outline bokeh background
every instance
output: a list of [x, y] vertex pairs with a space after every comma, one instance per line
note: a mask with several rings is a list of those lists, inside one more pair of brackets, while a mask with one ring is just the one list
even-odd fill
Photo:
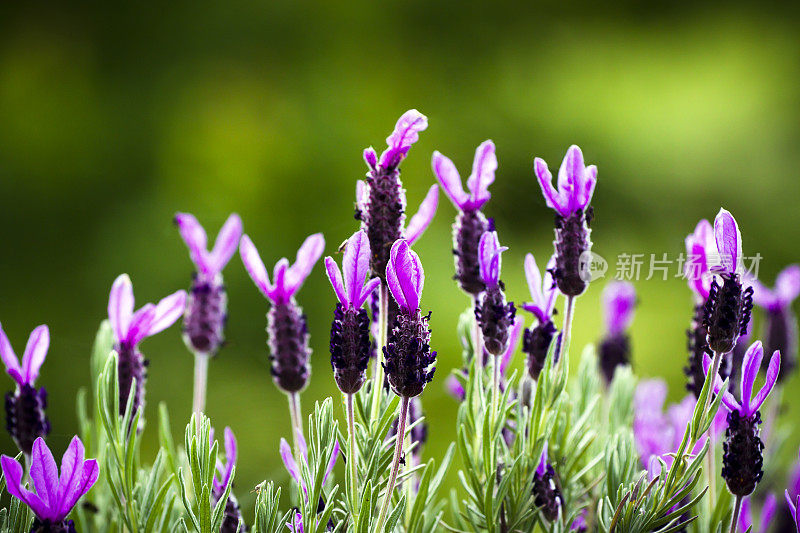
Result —
[[[382, 146], [400, 113], [415, 106], [429, 117], [430, 125], [402, 167], [411, 206], [416, 206], [434, 180], [429, 161], [435, 148], [452, 157], [466, 178], [475, 146], [489, 137], [495, 141], [500, 164], [488, 209], [509, 249], [503, 265], [510, 298], [528, 300], [521, 259], [530, 250], [543, 260], [551, 251], [552, 219], [532, 174], [533, 156], [543, 156], [555, 171], [568, 145], [577, 142], [599, 170], [593, 237], [596, 252], [610, 260], [612, 275], [618, 253], [680, 254], [684, 237], [701, 217], [712, 218], [721, 205], [732, 211], [742, 227], [745, 252], [762, 254], [761, 274], [769, 283], [784, 265], [799, 260], [800, 222], [800, 42], [797, 5], [698, 2], [684, 8], [675, 3], [507, 2], [211, 2], [4, 2], [0, 13], [0, 321], [20, 354], [33, 326], [48, 323], [53, 341], [40, 381], [50, 392], [51, 443], [61, 451], [75, 432], [74, 394], [88, 384], [90, 347], [115, 276], [129, 272], [140, 304], [189, 285], [192, 267], [171, 217], [177, 210], [193, 212], [214, 234], [230, 212], [237, 211], [267, 264], [294, 253], [305, 235], [323, 230], [329, 254], [354, 231], [354, 185], [365, 172], [361, 149]], [[254, 485], [265, 478], [289, 485], [277, 453], [280, 437], [289, 437], [286, 401], [269, 379], [264, 329], [267, 306], [235, 256], [225, 273], [230, 297], [229, 344], [211, 364], [208, 412], [217, 427], [231, 425], [241, 442], [236, 493], [250, 516]], [[438, 374], [423, 396], [432, 428], [426, 454], [439, 457], [452, 437], [456, 405], [443, 390], [444, 377], [461, 359], [454, 326], [467, 301], [452, 281], [450, 226], [456, 211], [443, 195], [435, 222], [417, 246], [427, 272], [425, 307], [433, 310], [434, 346], [439, 350]], [[632, 332], [637, 373], [667, 378], [673, 401], [683, 396], [684, 331], [692, 313], [689, 291], [672, 268], [669, 280], [636, 281], [640, 302]], [[147, 414], [154, 421], [157, 402], [168, 401], [177, 438], [191, 410], [192, 362], [176, 326], [142, 345], [151, 360]], [[304, 407], [335, 392], [326, 350], [334, 297], [319, 264], [298, 297], [308, 314], [314, 352], [312, 382], [303, 396]], [[574, 347], [595, 341], [603, 330], [598, 297], [604, 281], [598, 281], [578, 303]], [[143, 457], [151, 457], [157, 438], [151, 423]], [[0, 447], [8, 453], [14, 446], [3, 434]]]

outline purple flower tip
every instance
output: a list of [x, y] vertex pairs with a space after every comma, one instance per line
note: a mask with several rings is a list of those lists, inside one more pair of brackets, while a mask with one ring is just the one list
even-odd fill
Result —
[[548, 457], [548, 446], [547, 442], [545, 442], [539, 462], [537, 466], [536, 473], [540, 476], [544, 475], [546, 471], [547, 467]]
[[636, 302], [636, 293], [632, 284], [628, 282], [613, 281], [606, 285], [602, 294], [602, 299], [607, 333], [612, 336], [622, 333], [628, 329], [633, 318], [634, 310]]
[[433, 153], [432, 162], [433, 170], [446, 193], [457, 208], [462, 211], [476, 210], [481, 208], [492, 197], [487, 188], [495, 181], [495, 173], [498, 165], [495, 153], [495, 146], [491, 140], [486, 140], [476, 150], [472, 172], [467, 181], [468, 193], [463, 190], [460, 176], [452, 161], [437, 151]]
[[789, 494], [788, 489], [785, 493], [786, 502], [789, 508], [790, 514], [794, 521], [796, 526], [797, 530], [800, 531], [800, 495], [793, 501]]
[[597, 169], [595, 165], [585, 166], [582, 152], [576, 145], [572, 145], [568, 150], [559, 170], [558, 177], [557, 190], [552, 183], [552, 176], [544, 160], [537, 157], [534, 162], [534, 170], [544, 195], [547, 205], [558, 212], [563, 217], [567, 217], [579, 210], [585, 210], [591, 200], [596, 183], [597, 175]]
[[774, 288], [770, 289], [757, 280], [752, 281], [754, 292], [753, 298], [755, 303], [761, 307], [771, 311], [777, 312], [790, 307], [792, 303], [800, 294], [800, 265], [795, 264], [787, 267], [777, 275]]
[[555, 265], [556, 260], [555, 255], [551, 257], [546, 267], [544, 276], [543, 278], [534, 258], [533, 254], [528, 253], [525, 258], [524, 265], [525, 275], [530, 292], [532, 301], [531, 303], [523, 303], [522, 308], [535, 315], [541, 325], [551, 320], [557, 297], [558, 292], [557, 287], [552, 278], [551, 272]]
[[684, 273], [690, 288], [702, 302], [708, 299], [712, 276], [709, 275], [711, 262], [716, 260], [717, 253], [713, 227], [708, 220], [702, 219], [697, 225], [694, 232], [688, 235], [685, 240], [687, 256]]
[[[302, 478], [301, 471], [292, 453], [291, 447], [285, 439], [281, 438], [280, 445], [280, 454], [285, 467], [294, 480], [303, 490], [308, 499], [308, 495], [306, 485]], [[332, 472], [334, 468], [340, 452], [340, 447], [337, 439], [334, 444], [334, 447], [323, 478], [323, 485]], [[306, 468], [308, 468], [308, 452], [307, 445], [301, 433], [297, 432], [298, 446], [302, 460]]]
[[108, 316], [118, 345], [132, 348], [144, 339], [160, 332], [172, 325], [184, 312], [186, 301], [186, 291], [180, 290], [162, 299], [157, 305], [147, 304], [135, 312], [133, 290], [131, 281], [127, 274], [121, 274], [113, 283], [108, 302]]
[[387, 265], [386, 276], [388, 287], [399, 306], [401, 310], [407, 313], [413, 313], [419, 309], [421, 296], [424, 284], [424, 272], [418, 255], [411, 250], [407, 241], [400, 239], [393, 244], [390, 253], [390, 259]]
[[274, 304], [286, 303], [297, 293], [324, 251], [325, 242], [322, 234], [318, 233], [308, 237], [301, 246], [297, 253], [295, 263], [290, 266], [286, 258], [279, 259], [274, 268], [273, 277], [274, 284], [270, 280], [265, 267], [252, 241], [246, 234], [242, 236], [239, 246], [240, 256], [247, 271], [259, 290]]
[[446, 378], [445, 383], [445, 387], [449, 395], [455, 399], [460, 402], [464, 400], [466, 393], [464, 387], [456, 376], [451, 374]]
[[177, 213], [174, 220], [180, 231], [182, 237], [190, 251], [190, 256], [197, 268], [200, 276], [208, 280], [213, 280], [222, 270], [229, 261], [237, 249], [242, 232], [242, 222], [238, 214], [231, 214], [218, 233], [214, 246], [211, 251], [207, 250], [207, 239], [206, 232], [193, 215], [185, 213]]
[[370, 267], [370, 247], [369, 240], [365, 231], [361, 230], [352, 235], [346, 244], [342, 266], [343, 274], [334, 260], [331, 256], [325, 257], [325, 266], [328, 277], [339, 301], [347, 309], [359, 309], [370, 295], [381, 282], [378, 277], [367, 280]]
[[[384, 169], [391, 169], [397, 167], [401, 161], [405, 158], [411, 146], [418, 140], [420, 132], [426, 129], [428, 125], [427, 118], [415, 109], [412, 109], [403, 114], [397, 122], [394, 131], [386, 140], [388, 147], [381, 155], [378, 165]], [[369, 165], [372, 157], [365, 154], [365, 159]]]
[[495, 230], [490, 232], [486, 232], [481, 236], [478, 253], [480, 272], [483, 281], [487, 287], [493, 287], [498, 284], [501, 272], [501, 254], [509, 248], [500, 246], [498, 236]]
[[[217, 471], [214, 477], [213, 482], [214, 492], [220, 496], [224, 493], [226, 487], [230, 481], [237, 458], [237, 442], [234, 434], [230, 427], [226, 427], [224, 431], [224, 438], [225, 460], [224, 464], [219, 458], [216, 467]], [[213, 432], [211, 438], [213, 444]]]
[[14, 458], [4, 455], [0, 458], [0, 462], [9, 493], [27, 505], [40, 520], [58, 523], [65, 519], [80, 498], [90, 490], [98, 478], [99, 468], [96, 459], [84, 460], [85, 451], [82, 441], [76, 436], [72, 440], [62, 458], [60, 478], [54, 457], [42, 438], [37, 438], [33, 446], [31, 461], [30, 475], [35, 492], [30, 491], [23, 486], [23, 467]]
[[33, 330], [29, 337], [21, 364], [13, 349], [0, 323], [0, 355], [8, 373], [20, 387], [27, 385], [33, 385], [38, 377], [40, 369], [46, 357], [49, 346], [49, 330], [46, 325], [42, 325]]
[[737, 223], [731, 213], [726, 210], [721, 208], [714, 222], [714, 232], [720, 266], [715, 269], [732, 274], [738, 271], [742, 262], [742, 251], [741, 237]]
[[406, 225], [403, 235], [406, 240], [412, 245], [418, 240], [430, 224], [436, 212], [438, 205], [438, 185], [432, 185], [421, 204], [416, 214], [414, 214]]

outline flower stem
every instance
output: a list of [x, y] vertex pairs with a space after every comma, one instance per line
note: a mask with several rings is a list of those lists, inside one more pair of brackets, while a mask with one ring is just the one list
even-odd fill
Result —
[[736, 533], [739, 516], [741, 509], [742, 501], [742, 497], [737, 495], [735, 501], [733, 515], [730, 529], [730, 533]]
[[560, 362], [564, 353], [565, 347], [569, 344], [571, 333], [574, 312], [575, 296], [569, 296], [566, 300], [566, 304], [564, 320], [562, 330], [561, 341], [558, 346], [558, 351], [555, 356], [554, 364]]
[[350, 494], [351, 500], [351, 507], [353, 514], [353, 522], [357, 523], [359, 509], [358, 508], [357, 481], [356, 456], [355, 449], [356, 443], [355, 434], [354, 417], [353, 394], [346, 394], [346, 403], [348, 426], [348, 434], [349, 442], [348, 446], [347, 471], [349, 479]]
[[400, 411], [398, 417], [398, 426], [395, 438], [396, 442], [394, 456], [391, 473], [389, 478], [380, 512], [378, 517], [377, 526], [374, 531], [381, 532], [383, 529], [399, 469], [402, 452], [410, 399], [409, 397], [401, 396]]
[[288, 399], [291, 420], [293, 441], [293, 449], [295, 457], [295, 461], [299, 464], [305, 459], [300, 457], [299, 448], [299, 436], [303, 436], [302, 420], [299, 394], [295, 392], [287, 395]]
[[388, 330], [388, 286], [382, 282], [379, 289], [379, 333], [377, 341], [376, 359], [373, 379], [372, 400], [370, 418], [372, 422], [376, 421], [379, 415], [384, 378], [383, 359], [383, 349], [387, 342]]
[[195, 352], [194, 380], [193, 403], [192, 412], [198, 415], [205, 410], [207, 384], [208, 368], [210, 356], [206, 354]]
[[493, 363], [492, 390], [490, 416], [491, 414], [491, 426], [493, 431], [496, 422], [498, 402], [499, 402], [499, 370], [500, 356], [493, 356]]

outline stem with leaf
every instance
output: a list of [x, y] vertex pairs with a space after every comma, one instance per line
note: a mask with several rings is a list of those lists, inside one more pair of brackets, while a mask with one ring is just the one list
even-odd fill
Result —
[[346, 394], [346, 405], [348, 428], [348, 448], [347, 467], [348, 485], [350, 489], [351, 507], [353, 510], [353, 522], [357, 524], [359, 507], [358, 506], [359, 498], [357, 492], [357, 480], [356, 457], [355, 447], [356, 445], [354, 415], [354, 404], [353, 394]]
[[743, 498], [737, 494], [735, 501], [733, 515], [730, 529], [730, 533], [736, 533], [737, 527], [738, 522]]

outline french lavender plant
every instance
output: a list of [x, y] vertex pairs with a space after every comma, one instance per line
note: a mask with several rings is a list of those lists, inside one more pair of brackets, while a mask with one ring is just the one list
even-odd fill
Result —
[[49, 434], [51, 426], [45, 412], [47, 405], [47, 393], [44, 387], [37, 389], [35, 383], [49, 347], [49, 331], [46, 325], [39, 326], [30, 334], [21, 363], [17, 357], [5, 333], [0, 324], [0, 355], [8, 373], [16, 384], [16, 390], [7, 393], [5, 398], [6, 428], [17, 446], [26, 458], [30, 458], [34, 442], [38, 438], [45, 438]]
[[607, 384], [611, 384], [617, 367], [623, 365], [631, 365], [631, 353], [630, 338], [627, 331], [632, 321], [636, 304], [636, 291], [630, 282], [614, 281], [606, 285], [601, 296], [603, 307], [606, 331], [605, 336], [598, 345], [598, 359], [601, 372]]
[[53, 455], [41, 437], [36, 439], [32, 448], [30, 475], [35, 492], [28, 490], [23, 479], [24, 468], [13, 458], [2, 454], [0, 461], [7, 490], [14, 497], [25, 503], [36, 516], [30, 533], [75, 533], [76, 529], [73, 520], [66, 519], [80, 498], [89, 491], [98, 479], [99, 467], [95, 459], [85, 460], [84, 445], [76, 435], [72, 440], [62, 458], [60, 475]]
[[149, 303], [134, 312], [134, 299], [132, 283], [127, 274], [121, 274], [113, 283], [108, 302], [108, 315], [114, 334], [114, 348], [118, 354], [119, 401], [120, 415], [124, 415], [129, 396], [132, 400], [132, 412], [136, 413], [142, 410], [140, 418], [140, 429], [144, 422], [145, 385], [149, 361], [140, 352], [138, 346], [141, 341], [164, 330], [173, 324], [184, 313], [186, 301], [186, 291], [180, 290], [164, 298], [156, 305]]
[[[555, 266], [555, 256], [551, 256], [543, 275], [540, 271], [532, 254], [528, 253], [524, 261], [524, 270], [532, 301], [521, 305], [523, 309], [533, 314], [537, 321], [536, 325], [524, 331], [522, 351], [527, 354], [527, 367], [529, 377], [535, 381], [544, 367], [546, 357], [553, 341], [560, 342], [560, 335], [553, 321], [558, 293], [557, 287], [552, 277], [552, 270]], [[558, 354], [559, 350], [557, 347], [554, 353]]]
[[184, 343], [195, 356], [195, 373], [193, 403], [193, 412], [198, 413], [204, 410], [205, 406], [208, 366], [210, 358], [217, 354], [224, 342], [224, 329], [227, 318], [227, 296], [222, 276], [222, 271], [237, 250], [242, 232], [242, 223], [238, 214], [231, 214], [219, 232], [213, 248], [208, 250], [206, 232], [193, 215], [179, 212], [175, 217], [175, 222], [190, 253], [190, 257], [196, 268], [188, 298], [184, 318], [183, 329]]
[[798, 341], [798, 323], [797, 318], [792, 309], [792, 303], [800, 294], [800, 265], [791, 265], [778, 274], [775, 283], [774, 288], [770, 289], [757, 280], [752, 281], [754, 292], [753, 297], [755, 304], [765, 310], [764, 342], [768, 353], [776, 350], [781, 352], [781, 368], [778, 381], [782, 382], [791, 374], [797, 363]]

